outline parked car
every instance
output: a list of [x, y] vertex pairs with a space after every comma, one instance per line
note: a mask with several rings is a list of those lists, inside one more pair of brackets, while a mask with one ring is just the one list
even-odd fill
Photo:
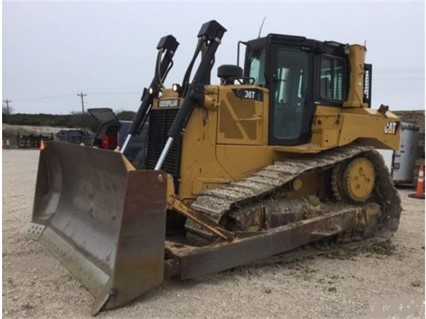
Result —
[[[104, 149], [114, 150], [118, 147], [121, 148], [126, 140], [132, 121], [124, 121], [118, 119], [112, 109], [108, 108], [92, 108], [87, 111], [98, 120], [99, 120], [100, 124], [94, 137], [92, 145]], [[129, 161], [137, 168], [144, 168], [147, 146], [149, 122], [145, 124], [141, 134], [132, 136], [125, 150], [124, 154]]]

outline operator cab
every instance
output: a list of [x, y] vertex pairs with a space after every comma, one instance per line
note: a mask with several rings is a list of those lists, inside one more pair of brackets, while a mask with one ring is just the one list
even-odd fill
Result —
[[270, 34], [265, 37], [246, 42], [247, 47], [245, 57], [244, 78], [250, 78], [252, 84], [268, 88], [270, 93], [269, 116], [269, 144], [290, 146], [308, 143], [311, 137], [311, 125], [317, 104], [332, 106], [342, 106], [347, 97], [349, 84], [349, 70], [348, 45], [332, 42], [322, 42], [295, 36]]

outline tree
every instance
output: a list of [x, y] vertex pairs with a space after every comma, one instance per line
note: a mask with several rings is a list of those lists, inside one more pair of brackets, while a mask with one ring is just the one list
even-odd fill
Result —
[[5, 123], [9, 123], [9, 115], [13, 113], [13, 110], [11, 106], [7, 106], [4, 104], [3, 103], [2, 110], [2, 122]]
[[69, 122], [68, 127], [89, 129], [92, 131], [96, 131], [99, 124], [97, 120], [92, 116], [88, 113], [82, 114], [84, 113], [78, 112], [73, 112], [70, 117], [70, 121]]
[[121, 120], [125, 120], [132, 121], [135, 115], [135, 112], [131, 111], [126, 111], [120, 110], [115, 112], [118, 119]]

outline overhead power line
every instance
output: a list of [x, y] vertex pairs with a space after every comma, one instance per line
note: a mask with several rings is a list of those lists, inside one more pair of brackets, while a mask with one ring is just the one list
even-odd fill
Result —
[[15, 103], [17, 101], [29, 101], [38, 100], [49, 99], [53, 99], [66, 97], [70, 97], [74, 96], [71, 94], [67, 94], [65, 95], [50, 96], [38, 97], [22, 98], [14, 99]]
[[[63, 98], [68, 97], [66, 98], [71, 98], [75, 95], [71, 94], [64, 94], [62, 95], [48, 96], [34, 97], [14, 98], [14, 102], [28, 101], [45, 100]], [[141, 93], [135, 91], [133, 92], [87, 92], [91, 95], [130, 95], [139, 94]], [[86, 93], [85, 96], [87, 95]]]
[[426, 70], [425, 69], [424, 67], [376, 67], [375, 69], [376, 71], [385, 72], [407, 73], [413, 73], [411, 72], [418, 73], [422, 73]]
[[109, 92], [111, 93], [105, 92], [88, 92], [92, 95], [130, 95], [139, 94], [142, 92], [138, 92], [134, 91], [136, 92]]

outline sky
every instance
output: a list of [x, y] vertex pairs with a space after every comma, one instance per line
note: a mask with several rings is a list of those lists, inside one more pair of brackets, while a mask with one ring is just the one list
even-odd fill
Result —
[[282, 1], [154, 1], [46, 1], [2, 1], [2, 101], [9, 100], [10, 113], [35, 113], [66, 114], [82, 111], [81, 98], [77, 94], [84, 93], [84, 108], [109, 107], [116, 111], [138, 111], [142, 90], [152, 82], [157, 52], [156, 47], [161, 37], [170, 34], [174, 35], [180, 44], [174, 58], [174, 66], [164, 84], [169, 87], [174, 83], [181, 83], [196, 46], [198, 32], [202, 24], [211, 20], [216, 20], [227, 29], [217, 52], [212, 75], [212, 84], [218, 84], [217, 67], [223, 64], [237, 64], [237, 41], [246, 41], [271, 33], [297, 35], [322, 41], [330, 40], [352, 44], [367, 44], [366, 62], [373, 64], [372, 106], [377, 109], [381, 104], [389, 105], [391, 110], [416, 110], [425, 108], [425, 1], [360, 1]]

